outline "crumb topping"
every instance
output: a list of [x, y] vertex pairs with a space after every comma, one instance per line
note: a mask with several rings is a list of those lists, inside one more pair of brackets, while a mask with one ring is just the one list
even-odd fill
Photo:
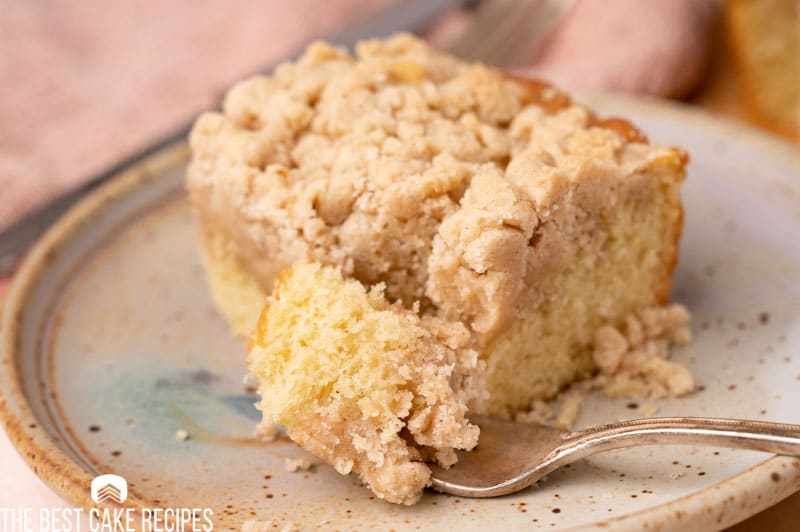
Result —
[[228, 93], [221, 113], [205, 113], [195, 124], [190, 139], [193, 155], [188, 181], [193, 201], [216, 228], [234, 235], [244, 224], [249, 244], [237, 250], [267, 290], [280, 269], [302, 261], [338, 265], [346, 275], [371, 286], [383, 281], [388, 299], [433, 304], [443, 316], [462, 321], [488, 340], [513, 320], [524, 286], [524, 273], [542, 258], [529, 250], [536, 229], [558, 217], [551, 204], [588, 176], [608, 182], [588, 192], [582, 210], [605, 200], [603, 192], [614, 186], [615, 176], [640, 172], [665, 159], [681, 164], [678, 151], [649, 145], [613, 120], [601, 121], [554, 89], [545, 90], [534, 82], [521, 82], [485, 65], [468, 63], [431, 48], [408, 34], [381, 41], [364, 41], [357, 46], [356, 57], [323, 43], [314, 43], [297, 62], [279, 66], [271, 76], [258, 76], [238, 84]]
[[312, 460], [307, 457], [296, 457], [292, 458], [285, 458], [285, 464], [286, 470], [290, 472], [307, 471], [313, 467], [314, 463]]

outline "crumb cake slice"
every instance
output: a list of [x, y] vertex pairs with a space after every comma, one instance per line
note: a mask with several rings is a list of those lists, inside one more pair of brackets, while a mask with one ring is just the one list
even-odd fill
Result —
[[588, 109], [542, 83], [518, 80], [485, 65], [468, 63], [432, 49], [410, 35], [359, 43], [355, 56], [322, 43], [312, 44], [299, 60], [239, 84], [228, 93], [222, 111], [203, 114], [191, 133], [192, 158], [187, 183], [201, 226], [211, 287], [218, 305], [239, 334], [248, 336], [278, 273], [293, 264], [315, 262], [332, 266], [368, 287], [383, 283], [386, 299], [409, 308], [418, 303], [421, 314], [464, 324], [486, 363], [489, 413], [506, 417], [530, 408], [536, 401], [551, 398], [570, 383], [597, 370], [593, 357], [595, 331], [602, 326], [622, 327], [627, 316], [642, 309], [666, 304], [682, 221], [680, 191], [687, 156], [679, 149], [652, 145], [631, 125], [620, 119], [600, 119]]
[[466, 412], [478, 408], [486, 397], [483, 364], [470, 346], [471, 337], [465, 326], [430, 316], [420, 317], [417, 313], [386, 301], [379, 286], [367, 291], [358, 281], [344, 279], [336, 268], [314, 264], [295, 266], [278, 276], [272, 298], [263, 311], [250, 344], [248, 363], [250, 371], [259, 381], [263, 399], [259, 404], [265, 423], [285, 423], [289, 436], [305, 449], [332, 464], [343, 475], [354, 471], [380, 497], [395, 503], [411, 504], [417, 501], [431, 476], [425, 461], [434, 461], [447, 468], [456, 461], [455, 449], [471, 449], [478, 443], [478, 427], [467, 422]]

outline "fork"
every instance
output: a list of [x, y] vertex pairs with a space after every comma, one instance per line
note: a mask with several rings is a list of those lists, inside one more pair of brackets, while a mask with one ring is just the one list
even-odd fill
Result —
[[474, 17], [471, 24], [455, 41], [449, 48], [450, 53], [467, 60], [479, 61], [508, 70], [518, 67], [535, 58], [546, 40], [564, 16], [573, 6], [575, 0], [483, 0], [475, 10]]
[[542, 425], [512, 422], [481, 416], [473, 416], [470, 420], [481, 428], [479, 446], [471, 452], [458, 452], [458, 463], [448, 470], [432, 465], [432, 487], [437, 491], [465, 497], [485, 498], [510, 494], [528, 487], [560, 467], [597, 453], [640, 445], [665, 444], [704, 445], [764, 451], [778, 454], [800, 456], [800, 425], [785, 424], [748, 420], [695, 417], [674, 417], [639, 419], [604, 425], [580, 431], [570, 432]]

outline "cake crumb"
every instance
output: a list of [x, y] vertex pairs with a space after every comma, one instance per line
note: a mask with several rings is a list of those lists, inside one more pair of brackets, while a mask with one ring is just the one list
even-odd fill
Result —
[[555, 427], [565, 430], [569, 429], [574, 425], [579, 413], [583, 402], [584, 394], [582, 390], [571, 390], [564, 394], [554, 424]]
[[517, 412], [513, 421], [520, 423], [528, 423], [544, 425], [564, 430], [570, 430], [575, 423], [578, 416], [586, 394], [593, 389], [593, 383], [591, 379], [586, 379], [576, 382], [549, 402], [538, 400], [534, 402], [529, 410]]
[[638, 407], [637, 412], [642, 415], [647, 416], [652, 416], [658, 413], [660, 409], [657, 405], [648, 402], [643, 404]]
[[267, 532], [272, 528], [273, 522], [272, 520], [265, 521], [251, 520], [247, 520], [242, 524], [241, 531], [244, 532]]
[[262, 421], [256, 426], [255, 435], [259, 440], [266, 442], [270, 442], [275, 441], [280, 433], [279, 425], [277, 424]]
[[[610, 398], [638, 398], [642, 397], [659, 398], [684, 395], [694, 390], [694, 379], [691, 373], [685, 366], [668, 360], [670, 345], [682, 346], [692, 341], [692, 334], [688, 324], [690, 317], [688, 310], [682, 305], [672, 305], [668, 307], [654, 307], [643, 310], [637, 315], [628, 316], [622, 329], [606, 325], [596, 330], [593, 357], [599, 369], [598, 375], [577, 381], [550, 401], [535, 400], [529, 410], [516, 413], [514, 421], [524, 423], [534, 423], [570, 431], [578, 417], [585, 395], [592, 390], [600, 390]], [[649, 402], [634, 406], [642, 416], [654, 416], [659, 410], [658, 406]]]
[[309, 458], [305, 457], [296, 457], [292, 458], [285, 458], [285, 464], [287, 471], [291, 472], [306, 471], [312, 468], [314, 464]]
[[625, 337], [615, 327], [609, 326], [603, 326], [598, 329], [595, 334], [594, 361], [603, 373], [614, 373], [618, 368], [622, 358], [629, 348], [629, 344]]
[[688, 324], [691, 315], [684, 305], [673, 304], [665, 307], [653, 307], [645, 309], [625, 320], [624, 333], [617, 328], [609, 326], [600, 327], [595, 334], [594, 360], [601, 372], [595, 381], [608, 397], [649, 397], [682, 396], [694, 390], [694, 378], [686, 367], [668, 359], [670, 345], [684, 346], [692, 341], [692, 334]]
[[517, 412], [514, 419], [517, 423], [527, 423], [545, 425], [550, 425], [555, 417], [554, 410], [552, 404], [541, 400], [535, 400], [529, 410]]
[[180, 428], [182, 429], [178, 429], [175, 433], [175, 439], [179, 441], [184, 441], [188, 440], [190, 436], [187, 430]]
[[246, 393], [254, 394], [258, 392], [258, 381], [257, 377], [250, 373], [247, 373], [243, 376], [242, 383], [244, 389]]

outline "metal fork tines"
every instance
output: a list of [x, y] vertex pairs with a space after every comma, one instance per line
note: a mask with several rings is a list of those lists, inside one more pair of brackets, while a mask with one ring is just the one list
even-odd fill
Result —
[[516, 68], [536, 57], [547, 39], [563, 17], [572, 7], [574, 0], [483, 0], [476, 9], [472, 23], [449, 49], [453, 54], [468, 60], [479, 61], [506, 69]]

